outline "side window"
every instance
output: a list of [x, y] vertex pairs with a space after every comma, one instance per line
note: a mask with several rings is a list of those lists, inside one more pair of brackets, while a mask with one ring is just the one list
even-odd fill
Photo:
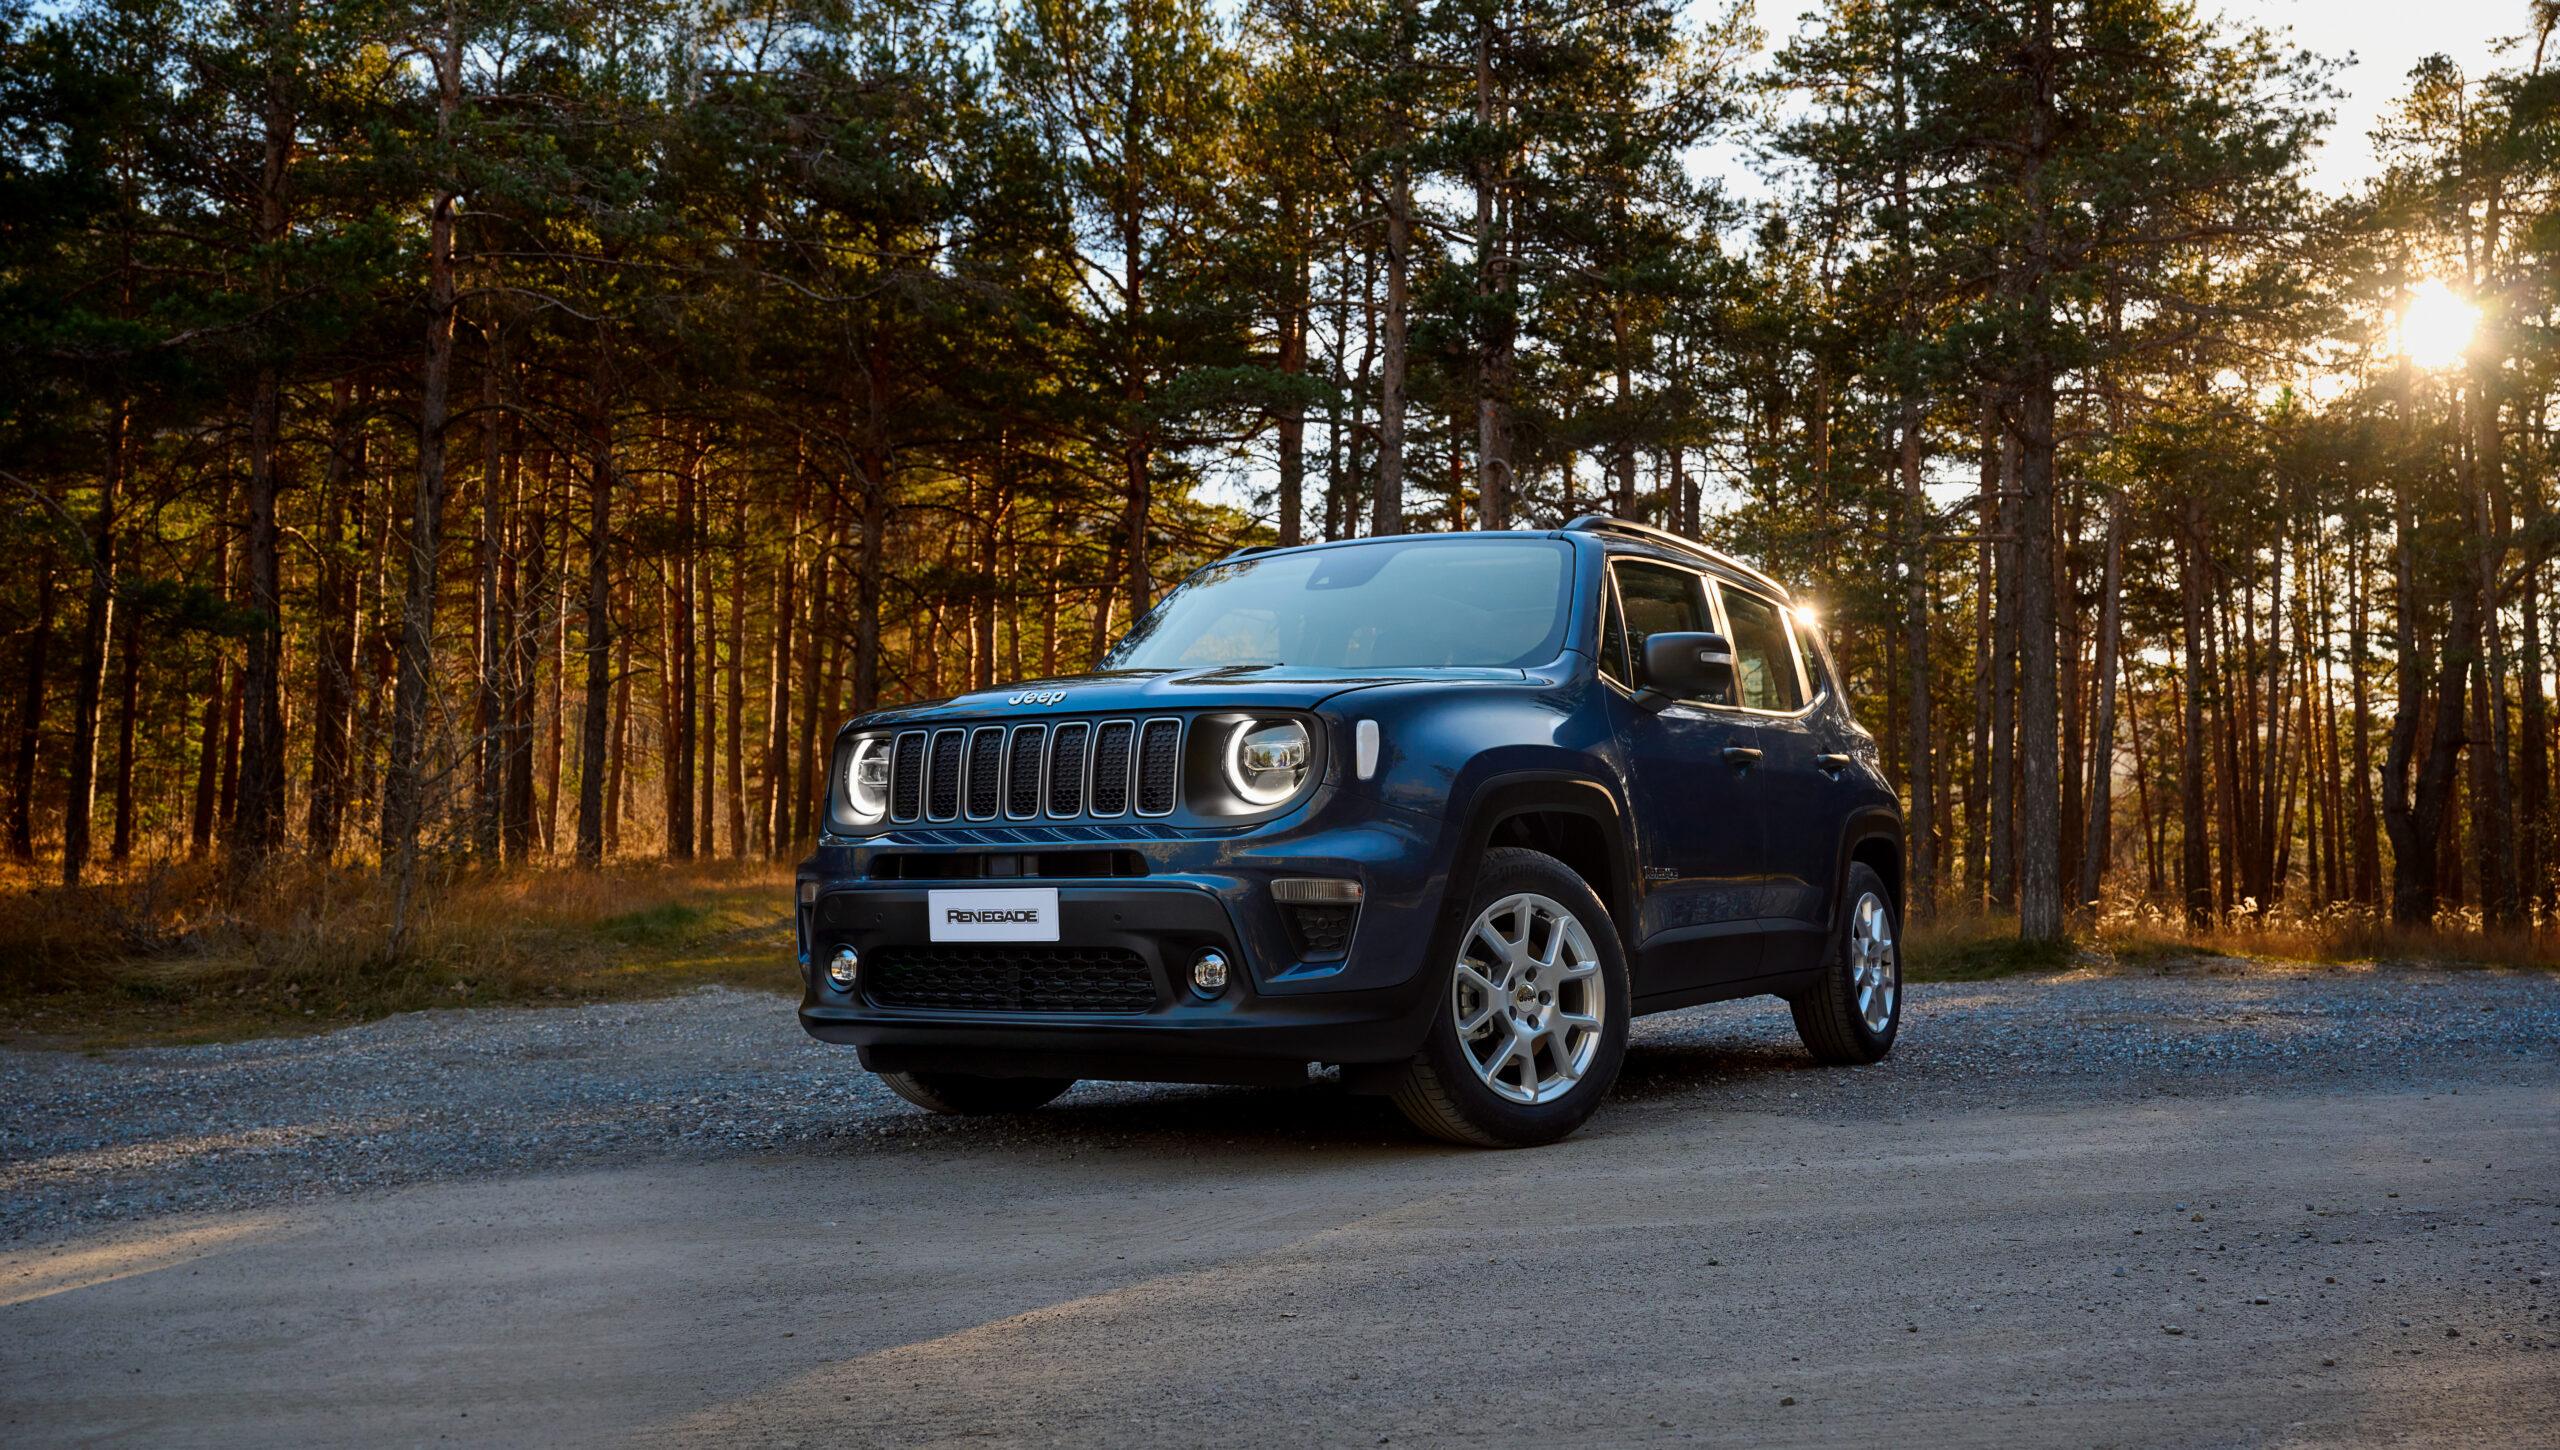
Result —
[[1651, 634], [1710, 630], [1702, 578], [1688, 571], [1638, 560], [1623, 560], [1614, 569], [1624, 615], [1626, 644], [1640, 675], [1643, 643]]
[[1791, 610], [1789, 616], [1795, 631], [1799, 655], [1812, 699], [1837, 690], [1829, 676], [1826, 657], [1819, 637], [1809, 619], [1803, 613]]
[[1604, 599], [1600, 661], [1603, 672], [1623, 685], [1634, 688], [1635, 677], [1629, 658], [1624, 619], [1620, 606], [1617, 591], [1614, 586], [1604, 590]]
[[1760, 597], [1727, 587], [1721, 591], [1734, 654], [1740, 703], [1749, 708], [1789, 712], [1800, 707], [1803, 702], [1784, 617], [1778, 605]]

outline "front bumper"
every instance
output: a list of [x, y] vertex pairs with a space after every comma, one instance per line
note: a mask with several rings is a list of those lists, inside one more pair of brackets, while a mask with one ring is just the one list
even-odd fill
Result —
[[[815, 1038], [860, 1047], [864, 1064], [877, 1070], [921, 1068], [1000, 1075], [1222, 1082], [1303, 1079], [1309, 1063], [1356, 1065], [1401, 1061], [1419, 1050], [1436, 996], [1426, 972], [1445, 882], [1439, 822], [1339, 800], [1319, 800], [1294, 819], [1233, 833], [1125, 829], [1107, 843], [1144, 873], [1110, 878], [975, 875], [989, 857], [1013, 856], [1016, 868], [1042, 852], [1093, 847], [1095, 840], [1038, 827], [916, 830], [825, 843], [801, 871], [802, 1023]], [[929, 944], [927, 897], [934, 888], [1054, 886], [1060, 904], [1059, 947], [1127, 954], [1144, 964], [1153, 1001], [1112, 1010], [1023, 1010], [1001, 1006], [960, 1009], [881, 999], [870, 969], [850, 993], [831, 987], [821, 967], [839, 946], [852, 946], [868, 965]], [[1310, 876], [1360, 879], [1366, 893], [1347, 949], [1338, 956], [1309, 952], [1269, 890], [1273, 879]], [[1224, 952], [1232, 966], [1227, 990], [1205, 1001], [1188, 987], [1189, 965], [1208, 947]], [[1005, 949], [991, 946], [978, 959], [1001, 964]]]

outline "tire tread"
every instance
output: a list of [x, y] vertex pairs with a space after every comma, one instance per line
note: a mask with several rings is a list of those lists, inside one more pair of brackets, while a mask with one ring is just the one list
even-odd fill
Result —
[[[1836, 934], [1815, 988], [1790, 1001], [1791, 1013], [1803, 1044], [1820, 1064], [1835, 1066], [1865, 1065], [1880, 1060], [1890, 1048], [1890, 1040], [1879, 1047], [1858, 1018], [1846, 968], [1846, 934], [1848, 918], [1844, 910], [1842, 929]], [[1864, 863], [1851, 866], [1843, 899], [1852, 903], [1870, 889], [1889, 903], [1891, 899], [1880, 878]], [[1899, 912], [1894, 919], [1896, 953], [1901, 952]]]

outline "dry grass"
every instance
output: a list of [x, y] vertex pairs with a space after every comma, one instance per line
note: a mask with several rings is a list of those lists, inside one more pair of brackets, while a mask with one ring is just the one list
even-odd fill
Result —
[[[655, 995], [713, 982], [794, 991], [788, 870], [763, 863], [626, 864], [591, 873], [560, 867], [454, 878], [422, 894], [401, 949], [390, 949], [394, 902], [371, 871], [326, 870], [295, 861], [241, 887], [210, 865], [154, 864], [70, 893], [33, 874], [0, 872], [0, 1038], [67, 1045], [209, 1040], [320, 1029], [416, 1008], [585, 1001]], [[1975, 980], [2043, 970], [2157, 970], [2205, 960], [2227, 969], [2249, 963], [2560, 967], [2560, 939], [2549, 924], [2536, 933], [2482, 934], [2476, 921], [2448, 920], [2438, 932], [2406, 932], [2361, 913], [2238, 921], [2197, 933], [2158, 911], [2119, 909], [2071, 942], [2030, 946], [2017, 941], [2013, 918], [1945, 916], [1912, 932], [1905, 968], [1915, 980]]]
[[559, 1002], [654, 995], [712, 982], [793, 990], [789, 871], [768, 864], [622, 865], [593, 873], [561, 868], [461, 877], [421, 893], [399, 949], [391, 948], [395, 904], [389, 888], [372, 874], [287, 863], [242, 886], [206, 865], [158, 864], [72, 893], [25, 877], [0, 878], [0, 1032], [15, 1038], [79, 1044], [212, 1039], [322, 1028], [424, 1007]]
[[2148, 908], [2113, 910], [2066, 942], [2029, 945], [2017, 940], [2015, 918], [1991, 915], [1946, 916], [1913, 930], [1907, 958], [1908, 974], [1919, 980], [1975, 980], [2029, 971], [2146, 969], [2200, 961], [2278, 965], [2409, 965], [2451, 968], [2502, 967], [2560, 969], [2560, 926], [2485, 933], [2477, 919], [2450, 914], [2433, 930], [2398, 927], [2367, 912], [2343, 910], [2314, 916], [2241, 917], [2198, 930], [2172, 915]]

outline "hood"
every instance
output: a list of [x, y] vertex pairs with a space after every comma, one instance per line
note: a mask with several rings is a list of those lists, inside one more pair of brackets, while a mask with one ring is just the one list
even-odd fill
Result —
[[1423, 682], [1492, 683], [1526, 680], [1526, 670], [1489, 668], [1431, 668], [1348, 671], [1307, 667], [1243, 665], [1181, 670], [1116, 670], [1019, 682], [873, 713], [858, 722], [865, 725], [902, 725], [943, 720], [1155, 712], [1234, 708], [1309, 709], [1345, 692], [1385, 685]]

